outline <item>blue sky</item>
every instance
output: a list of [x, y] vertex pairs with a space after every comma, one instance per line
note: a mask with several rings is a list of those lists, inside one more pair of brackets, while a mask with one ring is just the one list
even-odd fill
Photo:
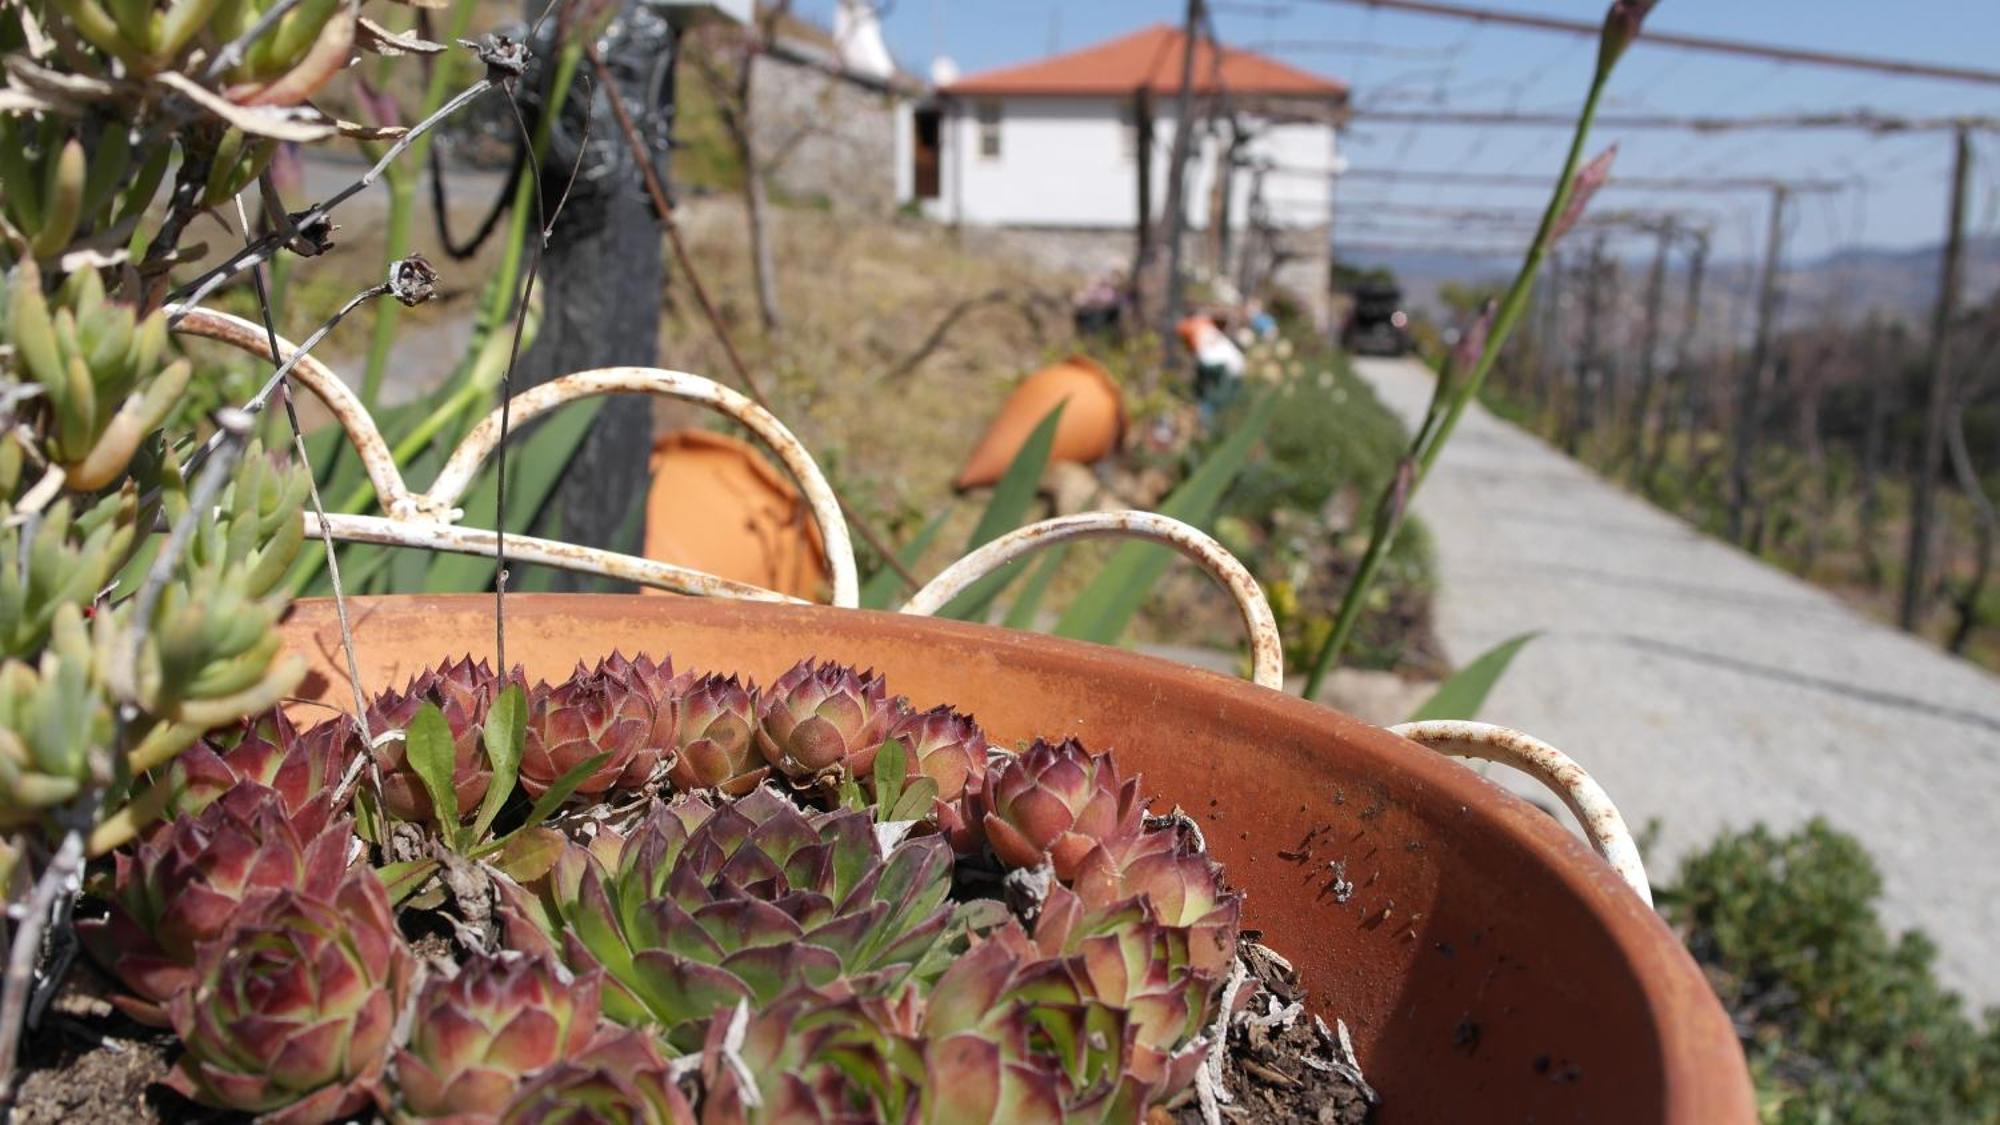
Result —
[[[1578, 105], [1596, 46], [1582, 38], [1500, 28], [1311, 0], [1212, 0], [1221, 38], [1351, 82], [1357, 105], [1402, 109], [1443, 108], [1566, 112]], [[1620, 141], [1619, 172], [1639, 176], [1805, 176], [1860, 181], [1854, 190], [1805, 200], [1796, 210], [1789, 237], [1793, 254], [1804, 258], [1850, 244], [1899, 247], [1938, 242], [1943, 228], [1951, 142], [1934, 133], [1878, 138], [1852, 133], [1600, 133], [1594, 145]], [[1643, 41], [1624, 59], [1610, 92], [1609, 111], [1723, 115], [1869, 108], [1909, 114], [2000, 114], [2000, 86], [1904, 78], [1706, 54], [1646, 45]], [[2000, 4], [1990, 0], [1663, 0], [1648, 21], [1657, 29], [2000, 70]], [[967, 73], [1086, 45], [1152, 23], [1179, 19], [1179, 0], [892, 0], [884, 24], [892, 48], [906, 67], [923, 74], [934, 54], [948, 54]], [[1344, 139], [1355, 166], [1553, 173], [1566, 137], [1553, 130], [1357, 125]], [[1365, 218], [1367, 201], [1386, 199], [1438, 207], [1529, 208], [1536, 191], [1355, 183], [1341, 187], [1343, 214], [1356, 216], [1349, 238], [1446, 239], [1455, 228], [1427, 217]], [[1662, 195], [1626, 190], [1604, 196], [1607, 206], [1676, 209], [1716, 225], [1719, 254], [1749, 255], [1761, 242], [1767, 199], [1753, 195]], [[1977, 139], [1969, 225], [1974, 233], [2000, 232], [2000, 135]], [[1493, 6], [1591, 20], [1600, 19], [1606, 0], [1485, 0]], [[800, 0], [800, 12], [824, 18], [833, 0]]]

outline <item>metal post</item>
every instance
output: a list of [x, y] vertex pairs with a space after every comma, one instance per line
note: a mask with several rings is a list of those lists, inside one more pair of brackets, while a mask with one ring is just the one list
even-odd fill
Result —
[[1730, 478], [1731, 492], [1727, 526], [1729, 539], [1742, 544], [1747, 527], [1745, 521], [1753, 500], [1751, 477], [1756, 442], [1761, 429], [1761, 388], [1770, 359], [1770, 341], [1781, 295], [1779, 277], [1785, 216], [1790, 190], [1783, 184], [1773, 186], [1761, 290], [1757, 308], [1752, 353], [1748, 365], [1740, 372]]
[[1954, 168], [1949, 207], [1948, 229], [1928, 356], [1929, 388], [1921, 454], [1917, 469], [1904, 580], [1899, 609], [1899, 625], [1913, 632], [1920, 623], [1930, 568], [1930, 552], [1936, 509], [1935, 499], [1947, 425], [1955, 396], [1953, 371], [1948, 361], [1948, 336], [1961, 285], [1964, 231], [1971, 148], [1968, 129], [1961, 127], [1954, 134]]

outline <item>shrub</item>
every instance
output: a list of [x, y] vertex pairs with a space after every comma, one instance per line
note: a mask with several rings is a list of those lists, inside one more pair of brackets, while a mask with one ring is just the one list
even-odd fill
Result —
[[1779, 836], [1762, 826], [1726, 836], [1684, 861], [1677, 882], [1659, 895], [1663, 912], [1682, 933], [1742, 1034], [1766, 1121], [1854, 1123], [2000, 1121], [2000, 1010], [1976, 1021], [1934, 976], [1935, 946], [1919, 931], [1891, 936], [1876, 913], [1883, 877], [1859, 841], [1816, 818], [1790, 835]]

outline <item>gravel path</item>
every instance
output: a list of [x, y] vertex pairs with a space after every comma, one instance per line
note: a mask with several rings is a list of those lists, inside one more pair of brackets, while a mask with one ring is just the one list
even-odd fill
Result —
[[[1658, 817], [1664, 831], [1650, 859], [1656, 880], [1669, 875], [1679, 856], [1725, 829], [1760, 821], [1786, 827], [1817, 813], [1864, 841], [1886, 873], [1885, 915], [1893, 926], [1921, 926], [1938, 942], [1942, 977], [1977, 1004], [2000, 1002], [2000, 679], [1850, 610], [1836, 598], [1713, 539], [1608, 483], [1537, 439], [1473, 407], [1414, 505], [1435, 534], [1440, 572], [1439, 631], [1451, 657], [1462, 663], [1508, 636], [1540, 629], [1491, 696], [1481, 717], [1539, 735], [1572, 754], [1602, 782], [1635, 829]], [[1391, 407], [1414, 424], [1430, 396], [1431, 374], [1415, 361], [1359, 360], [1356, 367]]]

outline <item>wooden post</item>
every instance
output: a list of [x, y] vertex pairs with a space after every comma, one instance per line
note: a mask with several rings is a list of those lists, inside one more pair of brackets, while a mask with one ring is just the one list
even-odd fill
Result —
[[1545, 306], [1543, 315], [1542, 342], [1537, 359], [1530, 396], [1536, 417], [1543, 420], [1552, 402], [1562, 363], [1562, 331], [1561, 304], [1564, 297], [1563, 281], [1565, 260], [1560, 250], [1552, 250], [1545, 262], [1543, 273]]
[[1739, 376], [1730, 479], [1731, 491], [1727, 527], [1729, 539], [1741, 544], [1748, 528], [1745, 521], [1754, 500], [1751, 479], [1756, 444], [1761, 431], [1761, 388], [1770, 360], [1770, 337], [1774, 330], [1780, 298], [1779, 278], [1785, 215], [1790, 196], [1787, 185], [1773, 185], [1762, 284], [1758, 303], [1751, 358]]
[[1605, 273], [1605, 235], [1600, 232], [1594, 237], [1587, 260], [1582, 267], [1584, 291], [1583, 321], [1581, 343], [1573, 366], [1574, 384], [1563, 444], [1566, 451], [1573, 457], [1579, 452], [1584, 432], [1594, 418], [1595, 380], [1601, 376], [1600, 320], [1606, 296]]
[[1202, 20], [1203, 0], [1188, 0], [1182, 37], [1183, 49], [1175, 115], [1175, 128], [1168, 175], [1165, 216], [1168, 270], [1160, 330], [1161, 339], [1171, 338], [1175, 322], [1180, 318], [1184, 294], [1184, 280], [1182, 274], [1183, 236], [1186, 220], [1186, 170], [1193, 143], [1192, 98], [1194, 56]]
[[1639, 384], [1636, 403], [1631, 468], [1635, 473], [1644, 465], [1657, 375], [1656, 353], [1659, 345], [1661, 310], [1665, 286], [1668, 255], [1676, 235], [1676, 223], [1670, 217], [1662, 220], [1658, 230], [1658, 243], [1647, 281], [1639, 360]]
[[1135, 263], [1130, 280], [1136, 307], [1141, 290], [1139, 280], [1150, 263], [1152, 253], [1153, 195], [1152, 174], [1153, 130], [1152, 94], [1149, 87], [1142, 84], [1134, 92], [1135, 155], [1137, 178], [1137, 202]]
[[1948, 228], [1928, 355], [1929, 387], [1920, 459], [1917, 466], [1903, 587], [1899, 609], [1899, 625], [1906, 630], [1916, 631], [1921, 621], [1930, 569], [1930, 550], [1936, 513], [1936, 493], [1945, 446], [1945, 433], [1955, 398], [1953, 371], [1948, 361], [1948, 337], [1961, 286], [1964, 231], [1971, 151], [1969, 131], [1961, 125], [1954, 133], [1954, 168], [1949, 207]]
[[1688, 435], [1690, 462], [1696, 415], [1701, 406], [1700, 374], [1693, 365], [1693, 347], [1699, 331], [1702, 295], [1710, 237], [1704, 230], [1694, 233], [1694, 244], [1687, 266], [1687, 286], [1682, 328], [1676, 345], [1671, 377], [1679, 383], [1680, 406], [1677, 410], [1669, 408], [1665, 413], [1645, 471], [1645, 478], [1649, 485], [1656, 479], [1659, 468], [1668, 450], [1676, 423]]

